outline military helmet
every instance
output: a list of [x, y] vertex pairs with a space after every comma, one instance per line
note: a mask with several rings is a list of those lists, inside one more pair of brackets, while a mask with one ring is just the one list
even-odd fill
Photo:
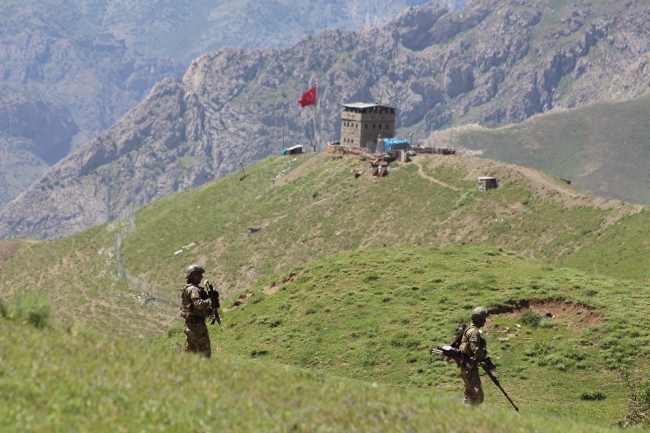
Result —
[[192, 274], [199, 273], [203, 274], [205, 271], [203, 267], [196, 264], [193, 264], [188, 266], [185, 270], [185, 274], [186, 278], [189, 278]]
[[483, 307], [479, 306], [472, 310], [471, 317], [472, 321], [480, 318], [487, 318], [489, 314], [487, 310]]

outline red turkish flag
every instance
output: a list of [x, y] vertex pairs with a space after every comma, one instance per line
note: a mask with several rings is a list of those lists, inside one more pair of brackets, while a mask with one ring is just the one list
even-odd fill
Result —
[[315, 105], [317, 100], [317, 92], [316, 87], [313, 87], [303, 94], [299, 100], [300, 101], [298, 101], [301, 107], [307, 107], [305, 106]]

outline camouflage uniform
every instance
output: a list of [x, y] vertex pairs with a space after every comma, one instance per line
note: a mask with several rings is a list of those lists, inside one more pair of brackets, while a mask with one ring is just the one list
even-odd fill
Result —
[[[463, 402], [475, 405], [481, 404], [484, 400], [484, 393], [482, 387], [478, 369], [478, 363], [469, 364], [463, 362], [460, 366], [465, 388], [464, 398]], [[481, 361], [487, 358], [486, 342], [481, 335], [477, 326], [473, 323], [464, 332], [459, 349], [465, 354], [476, 358], [477, 361]]]
[[211, 303], [204, 288], [195, 284], [188, 283], [180, 290], [181, 304], [181, 315], [185, 320], [184, 332], [186, 335], [186, 341], [185, 352], [203, 353], [209, 359], [211, 355], [211, 345], [205, 319], [210, 315]]

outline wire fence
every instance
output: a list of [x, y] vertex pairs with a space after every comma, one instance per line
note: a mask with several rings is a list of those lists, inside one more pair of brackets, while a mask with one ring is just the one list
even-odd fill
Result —
[[122, 210], [118, 219], [123, 230], [115, 233], [116, 267], [117, 275], [121, 278], [126, 281], [127, 285], [131, 288], [138, 291], [147, 298], [145, 303], [152, 303], [156, 301], [162, 302], [175, 306], [177, 303], [173, 298], [158, 287], [151, 285], [145, 280], [134, 275], [125, 269], [121, 261], [121, 247], [123, 238], [135, 232], [137, 225], [136, 221], [135, 210], [132, 209]]

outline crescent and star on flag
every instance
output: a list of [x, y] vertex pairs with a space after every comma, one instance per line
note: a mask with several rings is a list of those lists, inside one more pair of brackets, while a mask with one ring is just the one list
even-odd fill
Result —
[[302, 95], [298, 102], [303, 109], [304, 107], [312, 105], [315, 105], [317, 101], [317, 92], [316, 87], [313, 87], [306, 92]]

